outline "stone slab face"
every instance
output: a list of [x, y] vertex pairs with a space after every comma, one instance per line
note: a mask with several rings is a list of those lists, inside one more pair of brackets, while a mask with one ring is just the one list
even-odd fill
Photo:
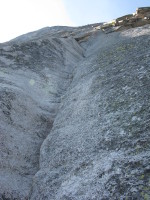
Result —
[[71, 39], [57, 38], [48, 38], [44, 37], [36, 40], [33, 38], [28, 41], [19, 43], [15, 42], [12, 44], [7, 43], [0, 46], [0, 199], [24, 199], [28, 197], [31, 189], [33, 176], [39, 169], [39, 161], [40, 147], [46, 137], [50, 132], [61, 101], [61, 97], [65, 92], [72, 80], [72, 72], [75, 66], [74, 65], [82, 56], [82, 49], [75, 40]]
[[46, 28], [17, 38], [7, 43], [0, 44], [0, 200], [82, 200], [113, 200], [123, 199], [146, 200], [150, 199], [150, 89], [150, 25], [134, 28], [120, 32], [115, 32], [108, 34], [96, 29], [97, 24], [77, 28], [63, 27]]

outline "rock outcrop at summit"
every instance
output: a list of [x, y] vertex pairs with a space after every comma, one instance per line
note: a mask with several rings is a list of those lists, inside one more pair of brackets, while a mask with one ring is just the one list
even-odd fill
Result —
[[131, 14], [120, 17], [110, 22], [106, 23], [104, 23], [101, 27], [102, 30], [106, 33], [110, 33], [110, 32], [126, 30], [126, 29], [133, 28], [141, 26], [148, 24], [150, 24], [150, 7], [141, 7], [136, 10], [136, 13]]
[[[101, 24], [94, 24], [78, 28], [62, 27], [45, 28], [38, 31], [21, 36], [9, 42], [0, 45], [0, 200], [86, 200], [150, 200], [150, 90], [150, 24], [107, 34], [100, 29]], [[139, 9], [138, 14], [144, 12]]]

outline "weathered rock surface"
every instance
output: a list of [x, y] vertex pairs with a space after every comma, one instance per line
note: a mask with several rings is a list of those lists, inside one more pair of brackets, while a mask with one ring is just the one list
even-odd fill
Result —
[[125, 30], [132, 28], [139, 27], [148, 24], [150, 24], [150, 7], [141, 7], [136, 10], [136, 13], [126, 15], [118, 18], [110, 22], [107, 22], [100, 26], [101, 28], [106, 34], [109, 33], [116, 31], [120, 31]]
[[1, 85], [0, 90], [0, 159], [0, 193], [10, 199], [15, 198], [23, 199], [23, 198], [28, 196], [31, 186], [33, 175], [39, 170], [39, 157], [40, 147], [43, 141], [50, 131], [60, 103], [62, 94], [64, 94], [68, 86], [72, 80], [72, 72], [74, 68], [74, 63], [76, 62], [82, 57], [83, 51], [76, 41], [72, 39], [56, 38], [50, 38], [46, 37], [41, 39], [21, 42], [19, 44], [15, 43], [9, 46], [9, 44], [1, 45], [0, 50], [0, 81]]
[[17, 38], [5, 44], [0, 44], [0, 170], [0, 199], [58, 200], [146, 200], [150, 199], [150, 90], [150, 25], [144, 26], [110, 34], [106, 34], [96, 28], [99, 24], [76, 28], [62, 27], [47, 28]]

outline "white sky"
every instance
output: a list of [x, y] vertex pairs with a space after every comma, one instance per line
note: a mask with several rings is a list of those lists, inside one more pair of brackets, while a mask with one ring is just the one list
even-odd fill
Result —
[[7, 41], [20, 35], [29, 32], [48, 26], [60, 25], [64, 25], [73, 26], [73, 24], [67, 15], [67, 13], [63, 4], [62, 0], [0, 0], [0, 43]]

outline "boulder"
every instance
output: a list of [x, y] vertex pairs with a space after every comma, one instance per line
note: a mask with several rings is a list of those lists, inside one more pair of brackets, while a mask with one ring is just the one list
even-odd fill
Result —
[[138, 8], [136, 11], [136, 16], [142, 18], [146, 17], [150, 17], [150, 7], [140, 7], [142, 8]]

